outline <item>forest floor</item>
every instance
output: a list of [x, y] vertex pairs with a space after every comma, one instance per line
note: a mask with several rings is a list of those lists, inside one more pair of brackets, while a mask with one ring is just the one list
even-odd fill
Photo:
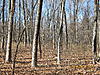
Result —
[[[42, 49], [42, 52], [43, 56], [41, 59], [39, 55], [40, 55], [39, 50], [38, 52], [38, 67], [34, 68], [35, 67], [31, 67], [31, 49], [28, 45], [28, 47], [24, 47], [22, 44], [19, 48], [16, 61], [15, 70], [15, 75], [100, 75], [100, 65], [98, 64], [94, 65], [93, 63], [92, 65], [92, 57], [93, 59], [91, 48], [88, 46], [71, 46], [71, 47], [67, 49], [63, 49], [61, 52], [61, 63], [58, 67], [57, 62], [57, 58], [56, 60], [57, 54], [57, 50], [53, 50], [49, 47], [46, 47], [45, 45], [45, 49]], [[0, 52], [0, 75], [11, 75], [12, 67], [12, 63], [4, 63], [4, 58], [3, 60], [4, 55], [1, 49]], [[15, 46], [14, 46], [12, 50], [12, 51], [14, 55]]]

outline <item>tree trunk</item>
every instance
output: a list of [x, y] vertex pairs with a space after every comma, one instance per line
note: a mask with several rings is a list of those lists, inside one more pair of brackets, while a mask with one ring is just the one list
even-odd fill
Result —
[[26, 22], [27, 24], [26, 19], [26, 15], [25, 17], [26, 14], [25, 7], [24, 3], [25, 4], [24, 0], [23, 1], [23, 8], [24, 20], [24, 25], [26, 28], [24, 34], [24, 44], [26, 48], [27, 44], [27, 31]]
[[8, 36], [7, 43], [6, 56], [6, 60], [4, 61], [9, 62], [11, 61], [11, 57], [12, 53], [11, 55], [12, 43], [12, 37], [13, 25], [13, 19], [15, 7], [15, 0], [11, 0], [11, 8], [9, 16], [9, 20], [8, 31]]
[[52, 8], [53, 15], [52, 13], [53, 25], [53, 50], [55, 50], [55, 20], [54, 22], [55, 18], [55, 5], [54, 7], [55, 4], [53, 0], [52, 1], [53, 4], [52, 5], [53, 10]]
[[98, 47], [97, 51], [98, 49], [97, 53], [98, 58], [99, 56], [99, 62], [100, 60], [100, 12], [99, 7], [100, 3], [99, 5], [100, 1], [98, 0], [97, 1], [97, 8], [96, 12], [97, 16], [97, 39], [98, 43], [97, 41]]
[[94, 3], [95, 1], [95, 7], [94, 11], [95, 15], [94, 25], [93, 36], [92, 44], [92, 48], [94, 55], [93, 62], [94, 64], [99, 61], [100, 61], [100, 48], [99, 50], [100, 46], [99, 48], [99, 42], [97, 41], [100, 41], [99, 38], [100, 38], [99, 33], [100, 33], [99, 30], [100, 32], [99, 27], [100, 27], [99, 22], [99, 15], [98, 17], [99, 13], [99, 0], [95, 0]]
[[[3, 0], [3, 4], [2, 11], [2, 23], [3, 21], [2, 31], [4, 34], [4, 12], [5, 4], [5, 0]], [[4, 44], [5, 38], [3, 34], [2, 38], [2, 42], [1, 47], [4, 51]]]
[[63, 13], [64, 9], [64, 0], [62, 0], [61, 7], [61, 15], [60, 24], [60, 28], [58, 41], [58, 47], [57, 60], [57, 64], [60, 64], [60, 57], [61, 45], [61, 41], [63, 29], [63, 17], [64, 11]]
[[40, 32], [40, 23], [42, 10], [42, 6], [43, 0], [38, 0], [38, 9], [37, 13], [36, 24], [35, 29], [33, 42], [32, 55], [32, 67], [36, 67], [37, 65], [37, 56], [38, 44], [38, 40]]
[[37, 0], [35, 4], [34, 1], [35, 0], [32, 0], [31, 8], [32, 6], [31, 10], [32, 8], [31, 15], [31, 27], [32, 25], [31, 32], [31, 37], [30, 35], [31, 39], [30, 42], [31, 40], [31, 46], [33, 42], [33, 37], [34, 31], [33, 31], [35, 28], [35, 24], [33, 24], [33, 18], [34, 10], [38, 2], [38, 0]]
[[41, 37], [39, 33], [38, 43], [40, 54], [40, 58], [42, 58], [42, 54], [41, 43]]
[[[98, 50], [99, 54], [99, 58], [100, 56], [100, 10], [97, 12], [99, 13], [98, 16], [98, 30], [99, 42], [98, 40], [99, 44], [99, 52]], [[99, 2], [100, 4], [100, 1]]]
[[15, 53], [13, 58], [12, 67], [12, 74], [10, 75], [14, 75], [14, 71], [15, 67], [16, 59], [18, 51], [18, 50], [21, 40], [22, 37], [24, 32], [25, 32], [25, 30], [26, 26], [22, 31], [22, 32], [18, 38], [18, 41], [16, 46]]
[[[19, 21], [18, 26], [19, 24], [18, 34], [18, 38], [19, 38], [21, 30], [21, 24], [20, 26], [21, 22], [21, 13], [20, 15], [21, 11], [21, 1], [19, 0], [19, 15], [18, 19]], [[18, 39], [17, 38], [17, 40], [18, 40]]]
[[[67, 22], [66, 15], [65, 6], [64, 8], [64, 13], [65, 25], [65, 38], [66, 46], [66, 50], [68, 47], [68, 35], [67, 26]], [[66, 0], [64, 0], [64, 7], [65, 5]]]
[[77, 35], [77, 23], [78, 25], [77, 20], [78, 7], [78, 0], [74, 0], [74, 12], [73, 10], [74, 16], [74, 25], [75, 27], [74, 32], [75, 34], [74, 39], [74, 43], [78, 44]]

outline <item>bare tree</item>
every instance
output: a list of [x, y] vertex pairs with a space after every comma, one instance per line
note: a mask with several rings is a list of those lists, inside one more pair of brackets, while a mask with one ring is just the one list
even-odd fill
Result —
[[33, 18], [34, 14], [35, 10], [34, 10], [37, 5], [38, 1], [38, 0], [36, 2], [33, 0], [32, 0], [31, 9], [31, 18], [30, 19], [31, 23], [30, 21], [31, 25], [30, 23], [31, 27], [31, 31], [30, 29], [31, 33], [30, 32], [31, 36], [30, 34], [30, 39], [31, 45], [33, 41], [33, 37], [35, 25], [33, 21], [34, 21], [34, 16]]
[[100, 61], [100, 45], [99, 40], [100, 42], [100, 35], [99, 37], [100, 33], [99, 30], [100, 32], [99, 28], [100, 29], [99, 21], [100, 21], [99, 17], [100, 13], [99, 8], [99, 0], [95, 0], [94, 3], [95, 1], [95, 7], [94, 11], [95, 15], [94, 23], [93, 36], [92, 44], [92, 48], [94, 55], [93, 63], [95, 64], [97, 61]]
[[78, 12], [78, 6], [79, 0], [73, 0], [74, 4], [74, 12], [73, 10], [74, 16], [74, 21], [75, 31], [75, 35], [74, 39], [75, 43], [79, 43], [77, 41], [77, 29], [78, 27], [77, 26], [78, 22], [77, 24], [78, 16], [77, 18]]
[[58, 43], [58, 47], [57, 60], [57, 64], [60, 64], [60, 58], [61, 46], [61, 41], [63, 29], [63, 20], [64, 8], [64, 4], [65, 0], [61, 0], [62, 4], [61, 2], [61, 13], [60, 26], [59, 34]]
[[[7, 43], [6, 56], [6, 60], [4, 61], [9, 62], [11, 62], [11, 57], [12, 53], [11, 55], [12, 51], [11, 53], [12, 47], [12, 37], [13, 25], [13, 19], [15, 7], [15, 0], [11, 0], [11, 6], [9, 17], [9, 21], [8, 30], [8, 36]], [[10, 0], [9, 0], [9, 1], [10, 1]]]
[[66, 44], [65, 42], [66, 46], [66, 50], [68, 47], [68, 35], [67, 22], [66, 15], [65, 4], [66, 0], [64, 0], [64, 11], [63, 9], [64, 14], [65, 26], [65, 40]]
[[37, 65], [37, 56], [38, 44], [38, 40], [40, 32], [40, 23], [42, 10], [42, 6], [43, 0], [38, 0], [38, 6], [37, 15], [35, 29], [33, 42], [32, 55], [32, 67], [36, 67]]
[[20, 36], [21, 28], [21, 0], [19, 0], [19, 10], [18, 8], [19, 12], [19, 15], [18, 13], [19, 18], [18, 16], [19, 24], [18, 22], [19, 27], [18, 32], [18, 38]]
[[[27, 24], [26, 18], [27, 19], [25, 15], [26, 15], [25, 6], [25, 2], [26, 1], [22, 0], [23, 2], [23, 9], [24, 21], [24, 26], [28, 25]], [[27, 30], [25, 30], [24, 35], [24, 44], [26, 48], [27, 45]], [[26, 29], [27, 29], [27, 28], [26, 27]]]
[[55, 50], [55, 20], [54, 22], [55, 16], [55, 9], [54, 11], [55, 7], [55, 4], [53, 0], [52, 1], [53, 5], [52, 3], [53, 15], [52, 14], [53, 23], [53, 50]]
[[[3, 26], [2, 27], [2, 31], [4, 34], [4, 18], [5, 20], [4, 16], [4, 13], [5, 9], [4, 11], [5, 5], [5, 0], [3, 0], [3, 4], [2, 11], [2, 20]], [[3, 34], [2, 38], [2, 48], [4, 51], [4, 44], [5, 38]]]

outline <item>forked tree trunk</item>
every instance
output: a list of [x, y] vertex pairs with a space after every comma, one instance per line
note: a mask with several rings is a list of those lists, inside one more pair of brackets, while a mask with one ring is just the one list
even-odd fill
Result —
[[31, 21], [32, 22], [30, 22], [32, 27], [30, 33], [31, 31], [30, 42], [31, 46], [32, 45], [33, 39], [33, 35], [31, 35], [35, 33], [33, 31], [35, 28], [34, 29], [35, 25], [33, 22], [33, 18], [34, 10], [38, 2], [38, 0], [34, 3], [34, 0], [32, 0], [31, 7], [31, 11], [32, 9], [31, 14], [31, 19], [30, 17]]
[[57, 64], [60, 64], [60, 58], [61, 60], [60, 56], [61, 46], [61, 41], [63, 29], [63, 20], [64, 8], [64, 0], [62, 0], [61, 7], [61, 15], [60, 24], [60, 28], [58, 41], [58, 46], [57, 59]]
[[[11, 61], [11, 57], [12, 53], [11, 55], [12, 43], [12, 37], [13, 25], [13, 19], [15, 7], [15, 0], [11, 0], [11, 11], [10, 9], [9, 19], [8, 32], [7, 47], [6, 52], [6, 60], [4, 61], [9, 62]], [[9, 0], [9, 1], [10, 1], [10, 0]]]
[[24, 25], [26, 28], [24, 34], [24, 42], [25, 48], [27, 45], [27, 31], [26, 22], [26, 18], [25, 14], [26, 16], [25, 5], [24, 7], [25, 2], [26, 1], [22, 0], [23, 2], [23, 9], [24, 21]]
[[40, 32], [40, 23], [42, 10], [42, 6], [43, 0], [38, 0], [38, 6], [37, 15], [35, 29], [33, 42], [32, 55], [32, 67], [36, 67], [37, 65], [37, 58], [38, 44], [38, 40]]

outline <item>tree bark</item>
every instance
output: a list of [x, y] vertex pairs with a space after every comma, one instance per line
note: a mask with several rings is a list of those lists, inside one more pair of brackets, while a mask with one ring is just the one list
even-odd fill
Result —
[[38, 0], [38, 8], [37, 13], [36, 24], [35, 29], [33, 42], [32, 55], [32, 67], [36, 67], [37, 65], [37, 56], [38, 44], [38, 40], [40, 32], [40, 23], [42, 10], [42, 6], [43, 0]]
[[23, 2], [23, 8], [24, 20], [24, 25], [26, 28], [24, 34], [24, 44], [26, 48], [27, 44], [27, 30], [26, 23], [27, 25], [26, 18], [25, 14], [26, 16], [25, 5], [24, 6], [25, 2], [26, 1], [22, 0]]
[[79, 1], [78, 0], [74, 0], [74, 12], [73, 10], [74, 16], [74, 25], [75, 27], [74, 32], [75, 34], [74, 39], [74, 43], [78, 44], [77, 35], [77, 23], [78, 25], [77, 20], [78, 8], [78, 3]]
[[[5, 0], [3, 0], [3, 4], [2, 11], [2, 24], [3, 22], [2, 30], [3, 34], [4, 33], [4, 18], [5, 20], [4, 16], [4, 12], [5, 4]], [[5, 39], [4, 34], [2, 37], [2, 42], [1, 47], [4, 51], [4, 43]]]
[[64, 0], [60, 0], [62, 1], [61, 6], [61, 15], [60, 24], [60, 28], [58, 40], [58, 46], [57, 59], [57, 64], [60, 64], [60, 57], [61, 45], [61, 41], [63, 29], [63, 17], [64, 11], [63, 13], [64, 9]]
[[39, 33], [38, 43], [40, 54], [40, 58], [42, 58], [42, 54], [41, 43], [41, 37]]
[[52, 1], [52, 9], [53, 15], [52, 13], [53, 25], [53, 42], [52, 40], [53, 44], [53, 50], [55, 50], [55, 20], [54, 22], [55, 18], [55, 4], [53, 0]]
[[98, 17], [99, 13], [99, 0], [96, 0], [94, 1], [95, 3], [94, 7], [95, 6], [94, 12], [95, 14], [94, 26], [93, 35], [92, 45], [92, 49], [94, 54], [93, 63], [96, 64], [99, 60], [100, 62], [100, 48], [99, 50], [100, 46], [99, 48], [100, 43], [99, 45], [100, 38], [99, 33], [100, 33], [99, 30], [100, 32], [99, 27], [100, 27], [99, 22], [99, 15]]
[[6, 60], [4, 61], [9, 62], [11, 61], [11, 57], [12, 53], [11, 55], [12, 43], [12, 37], [13, 25], [13, 19], [15, 7], [15, 0], [11, 0], [11, 8], [9, 16], [9, 20], [8, 31], [8, 36], [7, 43], [6, 56]]
[[[66, 46], [66, 50], [68, 47], [68, 36], [67, 23], [66, 15], [65, 6], [64, 9], [64, 13], [65, 25], [65, 36]], [[65, 5], [66, 0], [64, 0], [64, 7]]]
[[19, 38], [21, 30], [21, 1], [19, 0], [19, 16], [18, 14], [19, 18], [18, 16], [19, 24], [18, 22], [19, 27], [18, 32], [18, 38]]

